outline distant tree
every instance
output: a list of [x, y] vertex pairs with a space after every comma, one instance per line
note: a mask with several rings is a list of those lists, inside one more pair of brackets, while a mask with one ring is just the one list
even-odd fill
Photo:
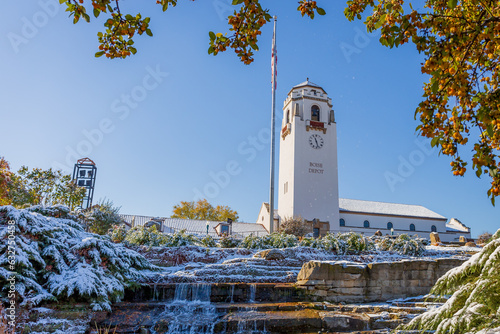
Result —
[[300, 216], [296, 217], [288, 217], [283, 220], [280, 225], [279, 230], [280, 233], [289, 234], [294, 235], [298, 237], [302, 237], [308, 233], [311, 232], [310, 229], [305, 223], [304, 219]]
[[218, 205], [215, 207], [206, 200], [207, 199], [203, 199], [196, 202], [192, 201], [190, 202], [185, 201], [181, 201], [179, 205], [174, 205], [173, 210], [172, 218], [193, 219], [200, 220], [221, 221], [225, 221], [229, 218], [234, 221], [237, 221], [239, 218], [237, 211], [233, 210], [228, 206], [224, 206]]
[[35, 205], [50, 206], [58, 204], [65, 205], [71, 209], [81, 202], [85, 194], [85, 188], [77, 186], [70, 175], [65, 175], [59, 170], [44, 170], [36, 168], [30, 171], [27, 166], [22, 166], [17, 173], [10, 172], [9, 165], [5, 159], [0, 158], [0, 185], [2, 186], [0, 192], [0, 204], [4, 205], [9, 204], [18, 207], [25, 207]]
[[490, 241], [492, 237], [492, 234], [488, 232], [484, 232], [478, 237], [477, 242], [479, 244], [484, 244]]
[[8, 162], [3, 158], [5, 157], [0, 157], [0, 206], [10, 204], [9, 193], [8, 189], [11, 182], [11, 179], [12, 173], [10, 170], [10, 166]]

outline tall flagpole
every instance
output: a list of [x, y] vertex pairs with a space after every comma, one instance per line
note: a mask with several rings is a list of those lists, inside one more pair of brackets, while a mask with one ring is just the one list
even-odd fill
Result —
[[277, 18], [278, 17], [274, 16], [274, 26], [272, 44], [272, 105], [271, 128], [271, 154], [270, 161], [271, 159], [270, 178], [270, 198], [269, 202], [270, 220], [270, 228], [269, 232], [272, 233], [274, 232], [274, 180], [275, 158], [275, 101], [276, 81], [277, 69], [276, 71], [277, 61], [276, 38], [276, 30]]

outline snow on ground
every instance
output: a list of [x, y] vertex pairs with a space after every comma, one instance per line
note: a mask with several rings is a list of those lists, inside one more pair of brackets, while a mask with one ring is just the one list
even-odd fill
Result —
[[426, 246], [426, 252], [420, 257], [403, 256], [393, 252], [383, 251], [370, 251], [357, 255], [338, 255], [324, 250], [307, 247], [296, 247], [280, 249], [285, 259], [277, 260], [268, 260], [258, 257], [254, 257], [260, 250], [233, 248], [229, 249], [219, 248], [207, 248], [195, 246], [176, 248], [156, 248], [150, 249], [139, 247], [135, 249], [153, 263], [164, 267], [162, 272], [151, 272], [148, 281], [156, 283], [185, 282], [294, 282], [303, 264], [312, 260], [330, 262], [346, 261], [362, 264], [381, 262], [395, 262], [414, 259], [423, 260], [434, 260], [440, 258], [452, 258], [467, 259], [481, 249], [476, 247], [458, 247]]

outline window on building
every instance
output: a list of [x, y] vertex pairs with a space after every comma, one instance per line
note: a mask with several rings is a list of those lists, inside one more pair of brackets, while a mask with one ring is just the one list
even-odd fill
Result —
[[288, 182], [285, 182], [284, 185], [284, 193], [285, 195], [288, 191]]
[[410, 224], [410, 231], [415, 231], [416, 229], [415, 230], [415, 225], [414, 224]]
[[228, 236], [229, 232], [229, 226], [227, 225], [221, 225], [221, 234], [227, 234]]
[[431, 226], [431, 231], [433, 232], [437, 232], [437, 227], [434, 225]]
[[311, 108], [311, 120], [314, 121], [320, 121], [320, 110], [318, 106], [317, 105], [313, 105]]
[[392, 222], [388, 222], [387, 225], [387, 229], [390, 230], [393, 228], [393, 223]]
[[370, 226], [370, 224], [368, 220], [365, 220], [363, 224], [364, 228], [369, 228]]
[[319, 238], [320, 234], [320, 229], [318, 228], [313, 228], [313, 237], [315, 238]]
[[287, 110], [286, 115], [286, 123], [289, 123], [290, 121], [290, 112], [291, 111]]
[[342, 217], [339, 222], [340, 226], [345, 226], [345, 221]]

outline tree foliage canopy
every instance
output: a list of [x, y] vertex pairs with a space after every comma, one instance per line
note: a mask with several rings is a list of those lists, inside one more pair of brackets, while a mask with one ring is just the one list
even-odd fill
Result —
[[[463, 176], [470, 163], [477, 176], [487, 175], [492, 182], [487, 192], [493, 204], [495, 199], [500, 193], [500, 97], [498, 68], [500, 59], [500, 7], [496, 0], [426, 0], [417, 4], [415, 9], [409, 0], [347, 0], [346, 17], [351, 20], [367, 17], [365, 24], [368, 31], [381, 30], [380, 43], [391, 48], [412, 42], [425, 57], [421, 70], [430, 77], [423, 87], [423, 99], [416, 109], [415, 116], [420, 122], [417, 128], [418, 134], [432, 139], [431, 144], [439, 147], [442, 154], [452, 157], [451, 168], [454, 175]], [[253, 60], [253, 52], [258, 49], [258, 38], [262, 28], [271, 18], [269, 10], [262, 7], [260, 0], [233, 0], [234, 13], [227, 18], [231, 35], [209, 32], [210, 46], [208, 52], [214, 55], [232, 48], [243, 63], [250, 64]], [[100, 45], [96, 56], [105, 55], [110, 58], [125, 58], [135, 52], [133, 36], [145, 34], [152, 36], [149, 26], [150, 19], [121, 13], [120, 0], [92, 0], [91, 4], [95, 18], [104, 13], [109, 16], [105, 23], [105, 31], [98, 34]], [[81, 18], [91, 21], [87, 11], [88, 0], [60, 0], [74, 18], [75, 24]], [[325, 11], [316, 5], [316, 1], [300, 0], [298, 8], [302, 15], [314, 18], [315, 14], [325, 15]], [[177, 0], [156, 0], [164, 11], [177, 4]], [[464, 145], [473, 141], [473, 155], [471, 159], [464, 157]]]
[[368, 31], [381, 30], [380, 42], [389, 47], [397, 47], [411, 41], [420, 53], [425, 54], [425, 61], [421, 67], [421, 72], [429, 75], [429, 81], [424, 84], [423, 100], [416, 109], [415, 116], [421, 121], [416, 130], [424, 137], [432, 138], [431, 145], [439, 147], [441, 153], [452, 157], [451, 167], [454, 175], [464, 175], [468, 163], [462, 157], [460, 150], [474, 134], [472, 166], [478, 177], [487, 173], [491, 178], [491, 186], [487, 193], [494, 205], [494, 198], [500, 194], [500, 91], [498, 87], [500, 79], [498, 69], [500, 58], [500, 8], [498, 1], [490, 0], [427, 0], [420, 9], [413, 8], [409, 0], [405, 5], [404, 0], [377, 1], [369, 0], [349, 0], [345, 13], [349, 20], [360, 19], [367, 11], [368, 17], [365, 22]]
[[68, 206], [72, 208], [81, 202], [85, 194], [85, 188], [77, 186], [70, 175], [65, 175], [59, 170], [54, 171], [53, 169], [43, 170], [39, 168], [35, 168], [30, 171], [27, 166], [22, 166], [17, 173], [11, 172], [7, 161], [2, 157], [0, 157], [0, 205], [12, 205], [16, 207], [25, 207], [35, 205], [49, 206], [59, 204]]
[[171, 218], [194, 219], [199, 220], [222, 221], [226, 221], [228, 218], [236, 222], [239, 218], [237, 211], [233, 210], [228, 206], [224, 206], [218, 205], [215, 207], [210, 204], [205, 198], [196, 202], [193, 201], [189, 202], [185, 201], [181, 201], [179, 205], [174, 205], [173, 209], [173, 213]]

